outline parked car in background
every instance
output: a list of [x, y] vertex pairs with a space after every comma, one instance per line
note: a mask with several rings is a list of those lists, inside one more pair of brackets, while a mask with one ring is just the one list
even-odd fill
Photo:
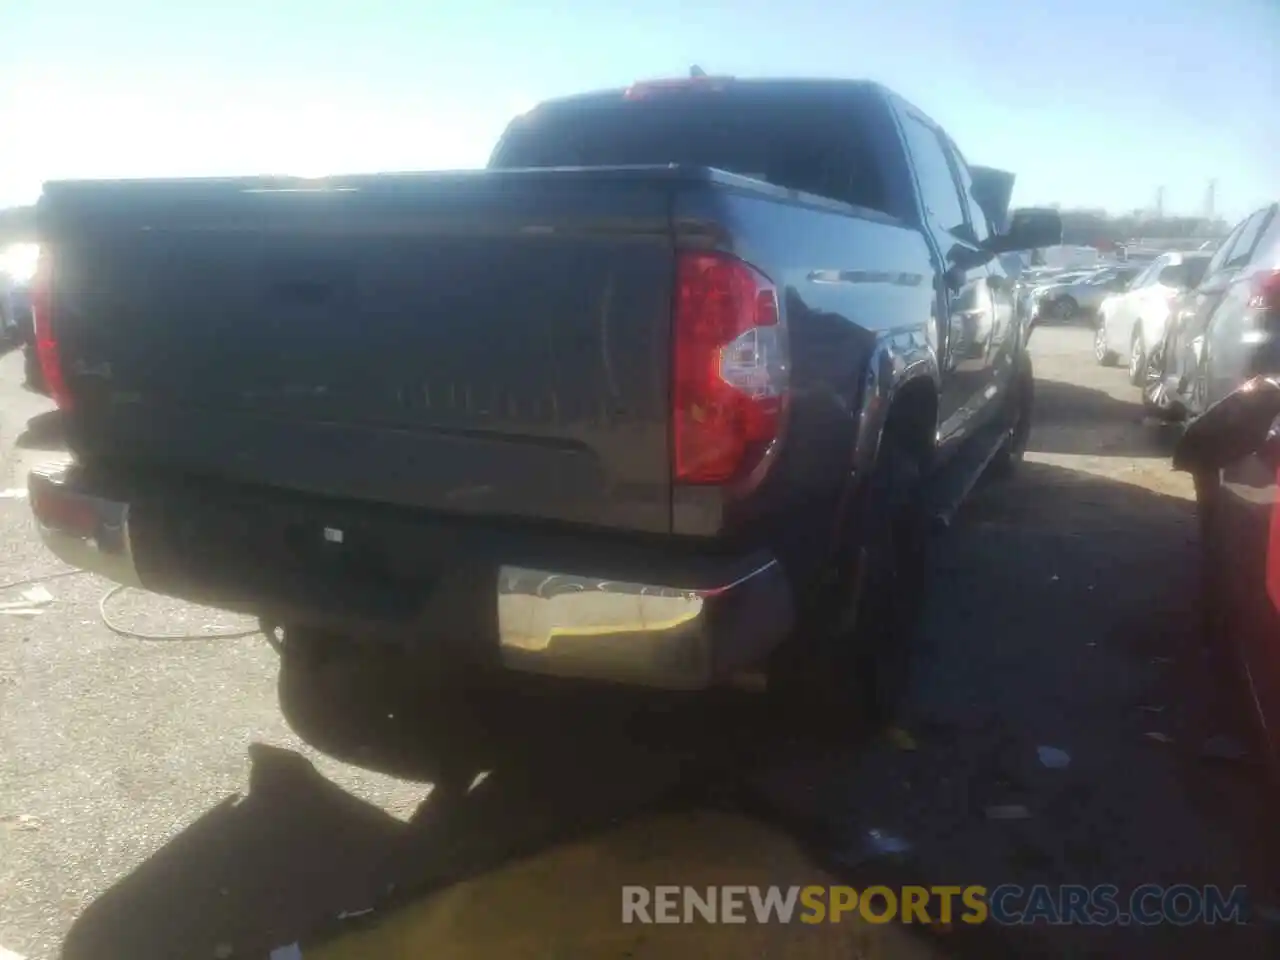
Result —
[[26, 342], [31, 336], [31, 318], [29, 296], [29, 286], [35, 268], [36, 248], [30, 244], [14, 244], [0, 250], [0, 342]]
[[1198, 285], [1210, 260], [1209, 254], [1168, 252], [1156, 258], [1133, 279], [1126, 290], [1105, 299], [1099, 309], [1094, 344], [1095, 360], [1102, 365], [1113, 365], [1122, 357], [1127, 359], [1130, 382], [1141, 386], [1145, 373], [1147, 356], [1163, 337], [1173, 303], [1179, 294]]
[[1060, 242], [1058, 213], [1019, 210], [1001, 233], [975, 198], [966, 160], [941, 127], [876, 83], [693, 77], [549, 101], [511, 122], [484, 171], [334, 177], [325, 191], [278, 179], [45, 183], [39, 210], [44, 257], [35, 288], [37, 344], [76, 465], [31, 473], [29, 501], [47, 546], [66, 561], [155, 592], [252, 611], [282, 631], [281, 688], [304, 690], [334, 650], [358, 657], [367, 638], [435, 649], [458, 677], [500, 670], [693, 691], [762, 674], [778, 705], [840, 730], [889, 715], [904, 683], [924, 579], [929, 523], [961, 500], [983, 472], [1012, 472], [1027, 443], [1035, 380], [1000, 255]]
[[1037, 319], [1051, 322], [1062, 319], [1046, 303], [1044, 294], [1062, 284], [1069, 284], [1089, 275], [1092, 270], [1074, 270], [1072, 271], [1060, 271], [1047, 275], [1040, 275], [1029, 283], [1026, 288], [1031, 306], [1031, 312]]
[[1176, 420], [1201, 415], [1209, 405], [1259, 373], [1280, 373], [1280, 314], [1276, 308], [1280, 301], [1280, 204], [1270, 204], [1242, 220], [1215, 251], [1198, 286], [1181, 297], [1159, 345], [1149, 356], [1143, 388], [1145, 404], [1167, 419]]
[[1105, 299], [1110, 295], [1127, 289], [1131, 280], [1142, 270], [1138, 265], [1130, 266], [1126, 264], [1106, 267], [1083, 274], [1073, 274], [1053, 279], [1039, 289], [1040, 310], [1047, 316], [1066, 321], [1082, 315], [1093, 317]]
[[[1195, 477], [1205, 617], [1205, 641], [1209, 651], [1226, 655], [1241, 675], [1247, 690], [1246, 700], [1254, 709], [1261, 728], [1263, 749], [1273, 773], [1280, 771], [1280, 485], [1280, 379], [1259, 376], [1235, 388], [1189, 424], [1174, 453], [1174, 467]], [[1272, 320], [1280, 320], [1279, 302], [1272, 307]]]

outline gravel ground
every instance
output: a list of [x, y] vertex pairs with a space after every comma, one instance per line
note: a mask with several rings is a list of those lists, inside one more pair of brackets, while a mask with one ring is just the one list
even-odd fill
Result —
[[[165, 957], [257, 956], [391, 884], [424, 889], [593, 828], [601, 864], [618, 858], [610, 830], [623, 819], [641, 823], [653, 810], [694, 818], [693, 808], [749, 813], [769, 829], [797, 837], [824, 867], [857, 883], [1139, 883], [1248, 884], [1257, 903], [1274, 905], [1274, 816], [1251, 763], [1206, 761], [1199, 745], [1214, 734], [1250, 742], [1237, 694], [1196, 642], [1195, 531], [1188, 482], [1168, 469], [1167, 439], [1144, 423], [1122, 371], [1095, 368], [1084, 330], [1046, 328], [1036, 333], [1037, 423], [1027, 467], [1013, 483], [982, 486], [939, 547], [925, 654], [904, 740], [843, 748], [778, 740], [736, 699], [710, 709], [577, 692], [551, 710], [537, 689], [518, 701], [452, 703], [396, 662], [339, 671], [315, 728], [293, 721], [347, 764], [306, 747], [283, 720], [276, 701], [275, 656], [262, 640], [148, 645], [115, 637], [99, 621], [97, 605], [107, 585], [86, 575], [49, 581], [54, 601], [30, 619], [0, 614], [0, 946], [27, 957]], [[1277, 942], [1266, 923], [1245, 928], [1042, 928], [927, 933], [933, 949], [976, 956], [1125, 957], [1276, 956]], [[47, 405], [19, 389], [20, 357], [0, 357], [0, 490], [18, 485], [32, 459], [56, 455], [56, 440], [26, 426]], [[111, 610], [131, 628], [165, 633], [236, 628], [237, 618], [144, 595], [125, 594]], [[33, 536], [24, 501], [0, 498], [0, 584], [60, 569]], [[474, 793], [421, 805], [440, 770], [490, 772]], [[867, 835], [873, 829], [905, 840], [911, 849], [893, 858], [868, 857]], [[386, 695], [375, 717], [347, 708], [371, 683]], [[1069, 767], [1047, 770], [1036, 758], [1040, 745], [1067, 751]], [[992, 821], [989, 806], [1025, 806], [1025, 820]], [[696, 858], [702, 827], [689, 826], [681, 856]], [[681, 879], [670, 842], [645, 856], [671, 859], [673, 882]], [[905, 955], [882, 943], [876, 956]]]

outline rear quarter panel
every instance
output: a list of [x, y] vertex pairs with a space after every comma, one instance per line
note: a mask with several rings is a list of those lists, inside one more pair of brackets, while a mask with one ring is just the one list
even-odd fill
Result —
[[[832, 513], [860, 457], [870, 457], [893, 385], [913, 376], [937, 377], [936, 289], [931, 255], [922, 234], [893, 217], [799, 194], [770, 196], [723, 189], [685, 191], [677, 195], [673, 219], [677, 247], [718, 249], [733, 254], [765, 273], [777, 286], [790, 341], [792, 402], [780, 457], [757, 490], [742, 498], [739, 491], [681, 488], [673, 493], [673, 524], [675, 531], [695, 534], [769, 516], [792, 526], [794, 535], [815, 535], [815, 530], [796, 531], [813, 523], [829, 538]], [[777, 533], [777, 524], [758, 524], [758, 528]]]

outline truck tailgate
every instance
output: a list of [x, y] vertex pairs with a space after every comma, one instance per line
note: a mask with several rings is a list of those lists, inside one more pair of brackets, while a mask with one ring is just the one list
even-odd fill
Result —
[[58, 184], [46, 189], [40, 222], [53, 267], [53, 325], [74, 405], [70, 420], [73, 451], [85, 457], [152, 463], [180, 471], [325, 495], [452, 512], [551, 520], [658, 533], [670, 530], [669, 350], [673, 248], [669, 215], [672, 180], [638, 171], [546, 171], [380, 175], [303, 190], [256, 180]]

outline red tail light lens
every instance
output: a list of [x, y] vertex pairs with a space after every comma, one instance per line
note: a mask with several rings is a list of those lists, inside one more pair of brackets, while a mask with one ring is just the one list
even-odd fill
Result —
[[678, 255], [674, 299], [673, 433], [675, 482], [686, 484], [722, 484], [741, 477], [755, 468], [781, 433], [788, 401], [789, 365], [787, 332], [780, 320], [777, 290], [771, 281], [749, 265], [722, 253], [682, 252]]
[[1264, 272], [1254, 278], [1249, 307], [1280, 313], [1280, 270]]
[[42, 247], [39, 254], [36, 271], [31, 284], [31, 301], [35, 343], [43, 377], [50, 395], [60, 409], [67, 410], [72, 407], [72, 399], [64, 378], [58, 344], [53, 326], [53, 271], [51, 259], [47, 250]]

